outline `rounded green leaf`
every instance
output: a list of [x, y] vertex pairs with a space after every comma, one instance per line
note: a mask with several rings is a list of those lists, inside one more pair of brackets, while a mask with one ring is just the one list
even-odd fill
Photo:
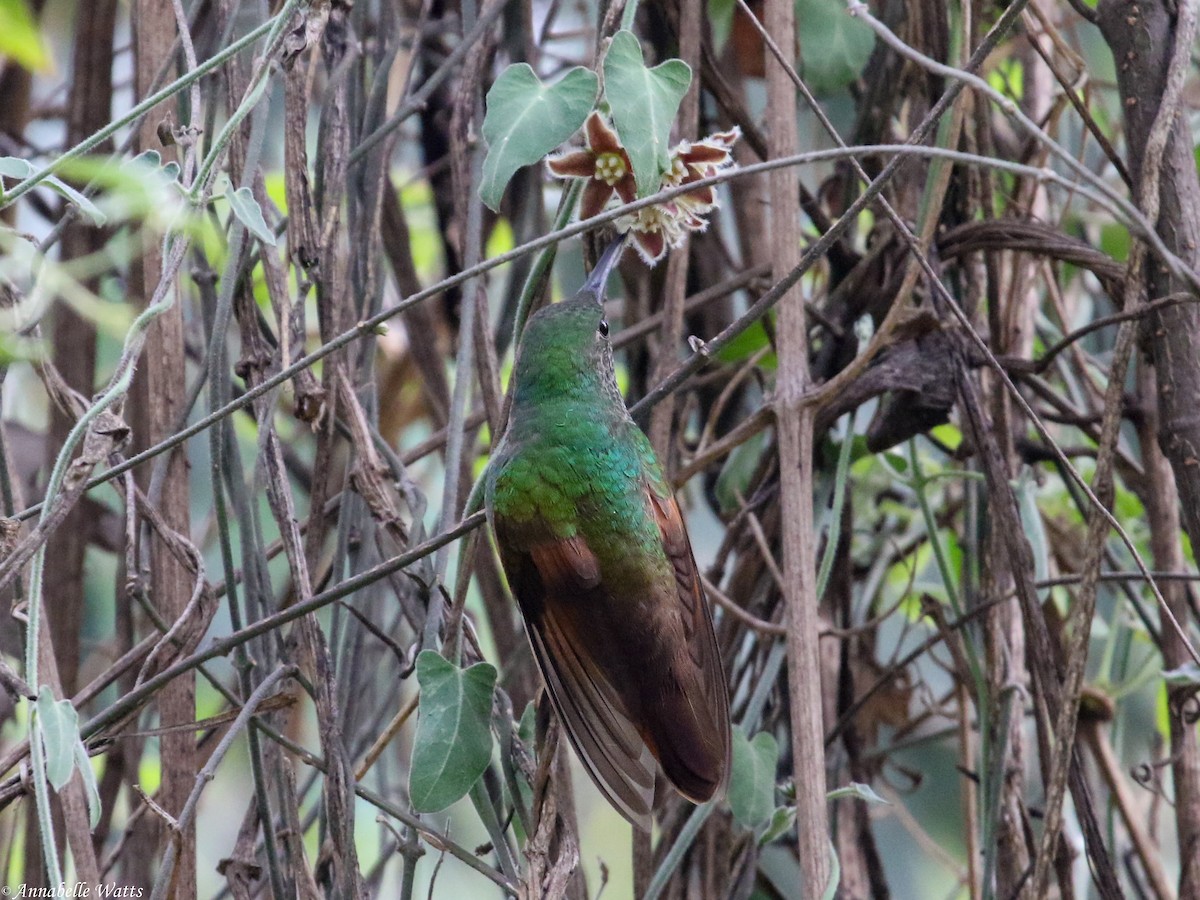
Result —
[[869, 26], [850, 14], [844, 0], [797, 0], [796, 12], [804, 77], [813, 90], [819, 93], [833, 91], [857, 79], [873, 51], [875, 35]]
[[480, 662], [463, 671], [433, 651], [425, 650], [417, 657], [416, 670], [420, 691], [418, 722], [409, 780], [410, 799], [416, 812], [430, 813], [442, 810], [465, 795], [486, 769], [492, 754], [490, 723], [492, 699], [497, 677], [495, 666]]
[[755, 829], [770, 821], [774, 811], [775, 776], [778, 755], [778, 745], [774, 736], [766, 732], [759, 732], [751, 742], [739, 729], [734, 729], [732, 770], [728, 795], [729, 805], [735, 819], [744, 827]]
[[553, 85], [544, 84], [528, 64], [520, 63], [508, 66], [496, 80], [487, 94], [486, 113], [482, 128], [488, 151], [483, 166], [480, 195], [484, 203], [493, 210], [497, 209], [508, 182], [518, 169], [538, 161], [580, 129], [595, 103], [598, 90], [598, 79], [594, 72], [576, 66]]
[[641, 45], [631, 32], [622, 29], [614, 36], [604, 61], [605, 97], [611, 109], [615, 128], [628, 155], [634, 172], [638, 195], [643, 197], [655, 193], [660, 187], [662, 175], [670, 166], [668, 147], [670, 131], [681, 101], [691, 82], [692, 72], [687, 63], [677, 59], [668, 60], [651, 69], [645, 66]]
[[24, 179], [35, 173], [35, 169], [27, 160], [17, 157], [0, 157], [0, 176], [17, 179]]

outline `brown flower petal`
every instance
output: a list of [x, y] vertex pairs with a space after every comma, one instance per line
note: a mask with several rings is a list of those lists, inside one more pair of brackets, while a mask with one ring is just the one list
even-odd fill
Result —
[[719, 143], [723, 143], [727, 147], [732, 147], [739, 139], [741, 135], [740, 127], [737, 126], [725, 132], [718, 132], [708, 136], [705, 140], [710, 142]]
[[636, 185], [634, 177], [631, 170], [627, 170], [627, 174], [614, 186], [615, 191], [623, 203], [632, 203], [636, 198]]
[[665, 239], [661, 231], [648, 232], [634, 231], [635, 247], [646, 263], [652, 266], [666, 254], [666, 244]]
[[676, 199], [686, 205], [699, 205], [708, 208], [715, 206], [716, 200], [716, 196], [713, 186], [707, 186], [687, 193]]
[[594, 111], [589, 116], [585, 123], [585, 131], [588, 146], [595, 155], [608, 152], [622, 152], [623, 150], [616, 133], [599, 113]]
[[679, 156], [685, 164], [692, 166], [717, 165], [728, 162], [730, 158], [728, 148], [710, 144], [706, 141], [693, 143], [689, 148], [680, 151]]
[[584, 190], [580, 208], [580, 219], [587, 219], [600, 213], [604, 208], [612, 194], [614, 189], [602, 180], [593, 177], [589, 179]]
[[586, 150], [578, 150], [547, 159], [547, 165], [553, 174], [559, 177], [570, 177], [593, 178], [595, 169], [594, 154]]

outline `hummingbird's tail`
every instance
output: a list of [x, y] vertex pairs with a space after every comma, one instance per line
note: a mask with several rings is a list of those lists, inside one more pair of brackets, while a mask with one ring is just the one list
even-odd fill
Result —
[[617, 237], [603, 252], [577, 296], [589, 296], [597, 303], [603, 303], [605, 292], [605, 287], [610, 274], [620, 259], [624, 246], [626, 235], [622, 234]]

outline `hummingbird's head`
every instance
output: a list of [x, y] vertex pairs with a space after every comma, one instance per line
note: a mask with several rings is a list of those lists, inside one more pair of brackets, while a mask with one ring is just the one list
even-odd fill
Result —
[[606, 394], [620, 402], [620, 395], [615, 379], [609, 329], [603, 307], [604, 287], [608, 276], [620, 256], [623, 245], [622, 237], [606, 250], [582, 288], [572, 299], [545, 307], [530, 318], [523, 333], [516, 365], [516, 404], [542, 402], [558, 399], [593, 399]]

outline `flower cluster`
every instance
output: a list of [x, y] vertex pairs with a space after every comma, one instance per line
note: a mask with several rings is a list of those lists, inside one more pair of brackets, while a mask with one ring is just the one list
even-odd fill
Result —
[[[624, 204], [636, 199], [635, 181], [629, 159], [615, 132], [599, 112], [592, 112], [585, 124], [586, 148], [550, 158], [546, 163], [554, 176], [587, 178], [580, 211], [581, 218], [589, 218], [601, 212], [615, 193]], [[712, 185], [686, 192], [663, 203], [645, 207], [616, 221], [619, 230], [632, 232], [639, 252], [648, 265], [653, 265], [663, 257], [669, 247], [677, 247], [688, 233], [703, 231], [707, 226], [707, 216], [717, 205], [716, 193]], [[714, 134], [702, 140], [682, 142], [670, 151], [671, 166], [662, 178], [660, 189], [683, 186], [710, 177], [733, 162], [731, 150], [741, 131], [736, 128]]]

